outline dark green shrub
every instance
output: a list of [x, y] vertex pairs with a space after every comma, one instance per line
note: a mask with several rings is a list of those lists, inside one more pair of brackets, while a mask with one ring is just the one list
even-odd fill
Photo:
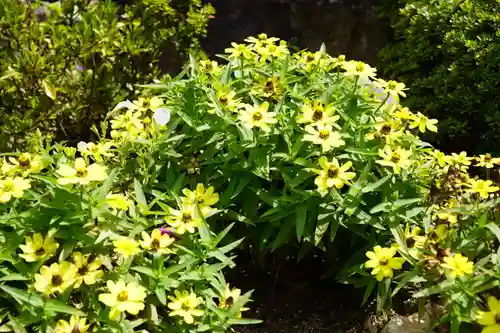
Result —
[[190, 51], [197, 51], [199, 47], [198, 38], [206, 33], [206, 24], [214, 9], [209, 5], [203, 5], [200, 0], [171, 1], [155, 0], [134, 0], [121, 7], [113, 1], [66, 0], [50, 3], [38, 1], [4, 0], [0, 9], [0, 90], [0, 149], [12, 149], [37, 129], [45, 135], [55, 135], [65, 140], [89, 138], [91, 126], [117, 101], [127, 97], [134, 92], [133, 84], [147, 82], [160, 75], [159, 62], [165, 67], [177, 67], [175, 61], [179, 62]]
[[440, 133], [436, 138], [432, 138], [439, 147], [447, 151], [466, 150], [476, 152], [499, 151], [500, 123], [500, 2], [493, 0], [399, 0], [402, 9], [385, 10], [385, 14], [391, 18], [396, 35], [396, 41], [381, 52], [381, 68], [385, 74], [403, 81], [411, 88], [411, 96], [406, 103], [415, 110], [419, 110], [440, 121]]

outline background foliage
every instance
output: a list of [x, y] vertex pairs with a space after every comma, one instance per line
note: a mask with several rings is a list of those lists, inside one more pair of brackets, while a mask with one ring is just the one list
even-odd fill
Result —
[[497, 143], [500, 136], [499, 88], [500, 76], [500, 18], [499, 14], [500, 2], [495, 0], [402, 0], [390, 2], [382, 11], [385, 16], [390, 18], [396, 34], [394, 41], [380, 53], [380, 67], [385, 74], [406, 83], [411, 89], [413, 95], [405, 102], [410, 106], [440, 120], [440, 134], [435, 138], [430, 138], [446, 151], [465, 150], [472, 152], [499, 151]]
[[17, 145], [36, 129], [43, 131], [45, 135], [54, 134], [66, 140], [89, 138], [91, 125], [101, 118], [112, 105], [134, 92], [133, 84], [147, 82], [160, 75], [160, 66], [177, 68], [177, 62], [185, 57], [188, 52], [199, 52], [198, 38], [206, 34], [206, 26], [213, 9], [210, 5], [203, 5], [200, 0], [178, 1], [136, 0], [122, 7], [112, 1], [66, 0], [56, 2], [7, 0], [2, 2], [0, 10], [0, 110], [2, 129], [0, 133], [0, 149], [5, 150]]

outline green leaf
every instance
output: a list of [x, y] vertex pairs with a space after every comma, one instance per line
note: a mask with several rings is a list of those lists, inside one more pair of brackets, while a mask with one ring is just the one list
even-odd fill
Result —
[[404, 199], [396, 200], [392, 205], [394, 210], [395, 209], [396, 209], [413, 204], [414, 203], [422, 201], [422, 198], [411, 198], [409, 199]]
[[301, 205], [296, 208], [296, 232], [298, 241], [300, 241], [302, 237], [307, 216], [308, 205]]
[[493, 222], [490, 223], [486, 224], [486, 226], [485, 227], [491, 230], [495, 235], [500, 242], [500, 227], [498, 226]]
[[45, 311], [50, 312], [65, 313], [71, 315], [81, 316], [85, 316], [85, 313], [79, 310], [60, 301], [56, 300], [49, 300], [45, 302], [44, 309]]
[[388, 211], [388, 207], [392, 206], [390, 202], [382, 202], [371, 209], [370, 212], [372, 214], [377, 213], [383, 211]]
[[456, 283], [452, 280], [445, 280], [436, 285], [424, 289], [414, 294], [413, 297], [417, 298], [426, 297], [436, 294], [441, 293], [452, 288], [455, 284]]
[[239, 239], [229, 244], [219, 248], [219, 251], [225, 254], [231, 251], [240, 245], [243, 240], [244, 239]]
[[403, 277], [396, 287], [393, 291], [391, 297], [393, 297], [405, 286], [414, 278], [420, 274], [419, 270], [418, 269], [414, 269], [414, 270], [408, 272], [404, 272], [404, 273], [400, 275], [400, 277], [402, 276]]
[[138, 272], [154, 278], [156, 278], [156, 275], [152, 269], [148, 267], [144, 266], [133, 266], [135, 267], [131, 267], [131, 269]]
[[167, 301], [165, 289], [161, 288], [157, 288], [155, 291], [155, 293], [158, 299], [162, 305], [166, 305]]
[[44, 79], [42, 82], [45, 94], [51, 99], [54, 100], [56, 100], [57, 96], [56, 88], [54, 86], [48, 79]]
[[10, 315], [9, 316], [9, 324], [14, 332], [15, 333], [27, 333], [26, 329], [25, 329], [23, 324], [16, 318]]
[[204, 244], [210, 244], [212, 240], [211, 232], [210, 231], [203, 214], [198, 204], [196, 204], [196, 208], [198, 212], [199, 218], [200, 216], [198, 227], [198, 231], [201, 239]]
[[318, 216], [318, 219], [314, 235], [314, 242], [316, 246], [320, 243], [323, 237], [323, 236], [327, 230], [331, 220], [331, 213], [327, 213], [329, 214], [323, 214]]
[[368, 284], [365, 289], [365, 290], [361, 305], [362, 304], [363, 306], [369, 300], [372, 293], [376, 285], [376, 281], [372, 279], [371, 278]]
[[281, 226], [277, 236], [276, 237], [276, 238], [272, 244], [272, 249], [276, 249], [285, 243], [289, 238], [290, 234], [292, 231], [293, 224], [293, 220], [291, 219], [287, 219]]
[[145, 197], [142, 186], [138, 180], [136, 179], [134, 179], [134, 189], [137, 202], [142, 206], [141, 208], [145, 210], [148, 210], [148, 204]]
[[218, 245], [220, 242], [227, 234], [232, 228], [233, 227], [235, 223], [233, 222], [222, 231], [214, 238], [213, 242], [212, 242], [214, 247]]
[[29, 304], [36, 307], [43, 307], [44, 303], [42, 297], [39, 295], [35, 293], [28, 293], [27, 291], [12, 287], [5, 285], [0, 285], [0, 289], [1, 289], [16, 299], [19, 303], [24, 304]]
[[230, 319], [226, 322], [231, 325], [245, 325], [258, 324], [262, 323], [262, 320], [254, 319], [242, 319], [244, 318], [238, 319], [236, 319], [232, 318], [234, 319]]
[[110, 191], [112, 185], [118, 173], [118, 169], [114, 168], [109, 174], [106, 180], [98, 190], [98, 193], [96, 199], [99, 202], [104, 200], [106, 196]]
[[375, 182], [369, 184], [363, 187], [361, 190], [362, 193], [368, 193], [374, 191], [388, 181], [391, 177], [391, 175], [388, 175], [384, 177]]
[[0, 281], [24, 281], [29, 280], [29, 279], [20, 274], [10, 274], [0, 277]]
[[340, 225], [340, 221], [338, 219], [334, 219], [331, 224], [330, 227], [330, 240], [332, 243], [335, 238], [337, 232]]

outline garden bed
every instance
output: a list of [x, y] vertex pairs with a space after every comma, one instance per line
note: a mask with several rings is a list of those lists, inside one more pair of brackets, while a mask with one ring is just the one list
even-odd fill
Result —
[[251, 309], [245, 316], [249, 318], [257, 318], [263, 320], [262, 324], [247, 326], [238, 328], [236, 332], [245, 333], [288, 333], [293, 332], [302, 333], [339, 332], [354, 333], [363, 332], [363, 324], [369, 312], [367, 307], [360, 306], [364, 290], [355, 289], [351, 286], [338, 283], [332, 278], [326, 279], [320, 279], [324, 272], [324, 261], [318, 256], [313, 256], [297, 264], [295, 258], [290, 258], [266, 263], [264, 268], [258, 267], [245, 258], [241, 257], [237, 268], [232, 271], [228, 277], [232, 284], [245, 290], [254, 289], [253, 301], [250, 305]]

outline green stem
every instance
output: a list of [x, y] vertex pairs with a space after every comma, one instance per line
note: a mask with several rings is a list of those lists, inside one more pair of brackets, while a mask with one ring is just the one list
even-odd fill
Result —
[[380, 109], [387, 101], [390, 95], [388, 92], [385, 98], [378, 107], [375, 111], [374, 113], [377, 113]]
[[359, 75], [357, 75], [355, 79], [354, 85], [353, 89], [352, 94], [356, 94], [355, 93], [357, 89], [357, 84], [359, 79]]

